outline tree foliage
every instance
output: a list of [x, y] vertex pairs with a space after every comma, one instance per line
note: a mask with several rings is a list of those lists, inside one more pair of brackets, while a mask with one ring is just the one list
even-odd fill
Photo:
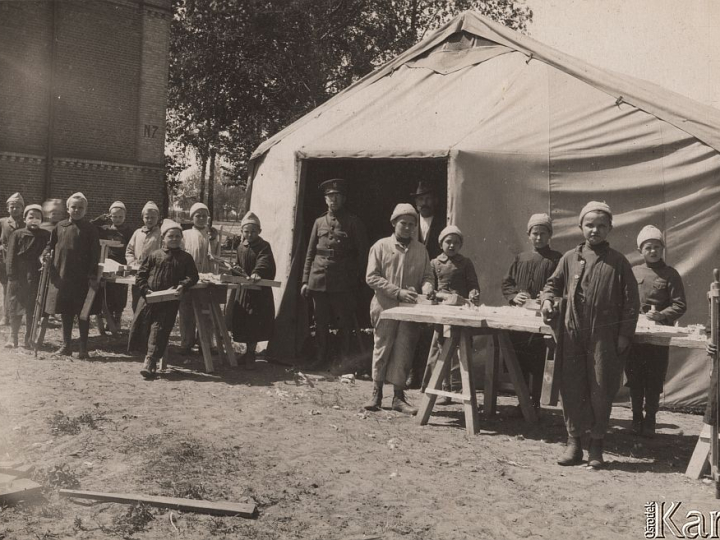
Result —
[[175, 0], [171, 40], [168, 140], [176, 145], [193, 148], [202, 162], [207, 161], [213, 149], [232, 165], [231, 180], [241, 184], [245, 182], [249, 156], [259, 143], [325, 101], [350, 84], [406, 49], [462, 11], [473, 9], [524, 33], [533, 13], [522, 1], [508, 0]]

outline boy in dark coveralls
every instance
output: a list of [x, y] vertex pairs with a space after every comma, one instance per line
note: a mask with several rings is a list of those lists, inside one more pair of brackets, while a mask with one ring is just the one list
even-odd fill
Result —
[[581, 436], [590, 431], [591, 438], [588, 463], [590, 467], [597, 469], [604, 467], [603, 452], [604, 438], [609, 422], [613, 399], [621, 384], [625, 360], [637, 323], [639, 306], [638, 289], [631, 265], [624, 255], [610, 247], [606, 239], [612, 228], [612, 214], [608, 205], [602, 202], [591, 201], [580, 211], [579, 222], [585, 241], [563, 255], [556, 270], [548, 280], [541, 295], [542, 311], [546, 319], [555, 318], [554, 300], [564, 296], [568, 301], [564, 323], [562, 368], [560, 385], [563, 413], [568, 434], [568, 443], [564, 454], [557, 462], [561, 465], [581, 464], [583, 456]]
[[0, 218], [0, 284], [3, 290], [2, 320], [0, 324], [5, 325], [10, 324], [9, 313], [9, 296], [7, 288], [8, 279], [6, 273], [5, 262], [6, 252], [10, 237], [14, 231], [24, 227], [22, 219], [24, 205], [24, 200], [20, 193], [15, 193], [8, 198], [6, 202], [9, 216], [5, 218]]
[[7, 251], [7, 258], [6, 265], [8, 280], [7, 288], [11, 328], [11, 333], [6, 344], [7, 348], [16, 348], [18, 344], [18, 337], [23, 315], [25, 315], [27, 328], [24, 341], [24, 347], [28, 349], [32, 347], [30, 340], [33, 321], [34, 306], [40, 279], [41, 256], [49, 240], [50, 233], [40, 228], [43, 213], [40, 205], [35, 204], [26, 206], [23, 216], [26, 227], [17, 230], [11, 235]]
[[[247, 351], [244, 356], [244, 364], [247, 369], [254, 369], [257, 342], [270, 340], [273, 334], [275, 312], [272, 288], [262, 286], [259, 290], [242, 290], [233, 310], [232, 328], [234, 341], [247, 343]], [[241, 223], [241, 231], [243, 239], [237, 250], [237, 264], [230, 270], [233, 275], [247, 277], [252, 280], [266, 279], [271, 280], [275, 278], [276, 266], [270, 244], [259, 236], [261, 226], [259, 218], [253, 212], [247, 212]]]
[[[99, 228], [100, 239], [121, 242], [123, 247], [110, 247], [108, 254], [108, 258], [123, 265], [127, 264], [126, 253], [126, 247], [134, 233], [131, 227], [125, 223], [126, 215], [126, 208], [123, 202], [115, 201], [110, 206], [108, 214], [104, 214], [90, 221]], [[108, 308], [113, 317], [116, 324], [120, 327], [122, 313], [127, 303], [127, 285], [108, 282], [105, 286], [105, 292]]]
[[[502, 294], [511, 305], [523, 306], [527, 300], [537, 299], [548, 278], [553, 274], [562, 255], [560, 252], [552, 250], [549, 245], [553, 232], [551, 217], [546, 214], [540, 213], [531, 216], [527, 225], [528, 238], [534, 249], [520, 253], [516, 256], [502, 282]], [[529, 332], [511, 332], [510, 337], [524, 376], [527, 383], [532, 375], [530, 391], [534, 406], [537, 410], [540, 405], [546, 348], [543, 336]]]
[[63, 344], [56, 352], [57, 355], [72, 355], [72, 329], [75, 317], [78, 316], [78, 325], [80, 336], [78, 359], [89, 359], [87, 347], [89, 328], [89, 320], [82, 320], [79, 316], [86, 298], [91, 280], [97, 280], [97, 265], [99, 261], [100, 247], [97, 228], [84, 219], [87, 209], [87, 200], [82, 193], [75, 193], [66, 201], [69, 219], [61, 221], [51, 234], [49, 243], [45, 251], [46, 256], [54, 250], [53, 266], [46, 304], [46, 312], [50, 314], [62, 314]]
[[[151, 253], [143, 259], [136, 278], [136, 284], [141, 295], [131, 329], [129, 349], [135, 349], [138, 342], [146, 337], [147, 353], [140, 374], [145, 378], [152, 378], [155, 374], [158, 360], [164, 355], [177, 315], [181, 295], [198, 282], [199, 277], [195, 263], [191, 255], [180, 248], [183, 236], [181, 226], [172, 220], [164, 219], [161, 228], [163, 247]], [[151, 304], [146, 303], [147, 294], [154, 291], [161, 291], [175, 287], [179, 299]]]
[[[451, 225], [446, 227], [440, 232], [438, 238], [442, 253], [430, 262], [435, 279], [436, 290], [440, 292], [453, 293], [468, 299], [476, 305], [479, 305], [480, 295], [477, 275], [472, 261], [460, 254], [464, 239], [463, 234], [457, 226]], [[430, 349], [423, 380], [422, 389], [426, 388], [441, 351], [443, 338], [438, 339], [434, 337]], [[451, 391], [451, 374], [449, 370], [443, 385], [443, 391]], [[447, 405], [451, 403], [451, 399], [443, 395], [435, 403], [439, 405]], [[442, 325], [436, 325], [436, 330], [442, 331]]]
[[[682, 279], [677, 271], [663, 261], [664, 241], [662, 232], [651, 224], [641, 230], [637, 239], [638, 248], [644, 259], [644, 264], [632, 268], [637, 281], [640, 299], [640, 310], [647, 318], [660, 324], [670, 326], [684, 314], [687, 308]], [[643, 343], [634, 343], [631, 348], [626, 367], [627, 384], [630, 390], [633, 415], [632, 427], [636, 434], [652, 438], [655, 434], [657, 412], [669, 361], [669, 347]], [[646, 411], [643, 419], [643, 403]]]

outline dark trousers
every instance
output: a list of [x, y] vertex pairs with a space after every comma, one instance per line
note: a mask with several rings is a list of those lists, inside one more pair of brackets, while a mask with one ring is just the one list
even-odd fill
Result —
[[[72, 340], [72, 331], [75, 315], [63, 313], [61, 314], [62, 324], [63, 342], [68, 345]], [[86, 345], [88, 341], [89, 331], [89, 320], [82, 320], [78, 314], [78, 325], [81, 343]]]
[[155, 360], [160, 360], [163, 356], [167, 347], [172, 330], [174, 326], [180, 302], [172, 301], [150, 305], [150, 324], [148, 338], [147, 356]]
[[141, 297], [140, 289], [136, 285], [132, 285], [131, 290], [131, 303], [133, 314], [134, 315], [136, 311], [138, 303]]
[[316, 343], [319, 357], [325, 358], [327, 354], [327, 343], [330, 324], [338, 329], [339, 333], [341, 353], [344, 356], [349, 354], [351, 332], [354, 326], [356, 305], [354, 293], [349, 291], [343, 292], [333, 292], [311, 291], [311, 296], [313, 301], [316, 330]]
[[540, 406], [546, 351], [545, 338], [541, 335], [528, 332], [510, 332], [510, 340], [512, 344], [522, 372], [526, 382], [529, 386], [530, 393], [533, 403], [536, 408]]
[[[9, 307], [8, 280], [4, 268], [0, 272], [0, 286], [2, 286], [3, 291], [3, 295], [2, 318], [8, 320], [10, 319]], [[4, 266], [5, 265], [4, 261], [0, 265]]]
[[654, 415], [658, 411], [660, 395], [662, 393], [669, 362], [669, 347], [649, 344], [633, 344], [624, 370], [627, 378], [626, 386], [630, 389], [633, 413], [641, 415], [644, 405], [645, 413]]

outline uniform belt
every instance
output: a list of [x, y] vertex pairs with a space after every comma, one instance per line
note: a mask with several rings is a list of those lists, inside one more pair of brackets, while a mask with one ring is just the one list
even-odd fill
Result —
[[316, 254], [322, 256], [331, 257], [335, 256], [335, 250], [333, 249], [329, 249], [317, 248], [316, 250]]

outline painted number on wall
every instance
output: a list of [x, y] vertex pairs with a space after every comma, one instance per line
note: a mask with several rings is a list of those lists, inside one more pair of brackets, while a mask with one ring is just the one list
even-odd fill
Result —
[[146, 138], [155, 138], [156, 134], [158, 130], [158, 126], [154, 125], [149, 125], [145, 124], [144, 127], [144, 132], [143, 137]]

